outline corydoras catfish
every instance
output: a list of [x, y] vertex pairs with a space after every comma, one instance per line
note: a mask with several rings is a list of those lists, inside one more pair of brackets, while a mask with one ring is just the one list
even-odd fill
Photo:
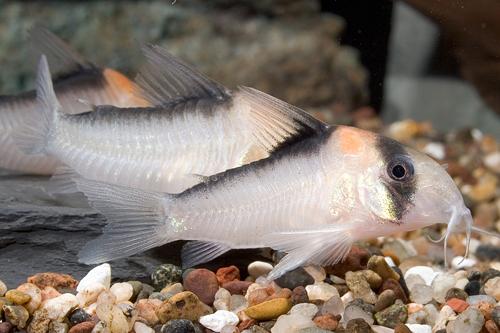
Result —
[[41, 112], [27, 123], [25, 128], [17, 134], [17, 141], [26, 152], [51, 154], [85, 178], [121, 185], [170, 193], [178, 193], [198, 183], [206, 177], [267, 156], [284, 142], [289, 141], [310, 129], [302, 124], [311, 120], [311, 115], [292, 110], [284, 115], [279, 108], [273, 114], [255, 107], [252, 100], [255, 96], [244, 88], [233, 92], [184, 64], [159, 47], [150, 46], [143, 49], [149, 62], [137, 80], [142, 89], [142, 95], [155, 106], [142, 108], [119, 108], [111, 106], [96, 106], [93, 111], [74, 115], [64, 114], [51, 85], [50, 75], [45, 60], [40, 60], [38, 86]]
[[[274, 278], [302, 264], [333, 264], [345, 258], [354, 242], [416, 229], [439, 223], [447, 223], [446, 239], [452, 231], [466, 230], [468, 240], [473, 229], [471, 214], [454, 182], [442, 167], [429, 157], [381, 135], [346, 126], [328, 126], [309, 118], [302, 136], [287, 144], [267, 158], [218, 174], [179, 194], [172, 195], [110, 185], [83, 179], [76, 179], [78, 188], [86, 195], [92, 206], [106, 217], [108, 222], [101, 237], [87, 244], [80, 254], [80, 259], [86, 263], [97, 263], [131, 255], [176, 240], [194, 240], [186, 244], [183, 253], [183, 264], [188, 267], [211, 259], [231, 249], [268, 247], [288, 253], [270, 273], [269, 278]], [[254, 108], [260, 109], [264, 115], [298, 112], [296, 108], [261, 92], [248, 88], [246, 92]]]
[[[45, 54], [57, 74], [54, 79], [54, 87], [60, 101], [63, 111], [71, 114], [88, 111], [88, 106], [78, 101], [80, 99], [92, 104], [110, 104], [123, 107], [132, 106], [147, 106], [147, 102], [139, 97], [139, 92], [136, 85], [119, 72], [109, 68], [100, 68], [82, 58], [64, 42], [48, 30], [40, 26], [35, 26], [30, 32], [31, 43], [38, 52]], [[59, 164], [56, 158], [42, 154], [30, 155], [23, 153], [15, 144], [12, 138], [13, 134], [17, 133], [25, 122], [31, 119], [37, 119], [38, 112], [35, 91], [29, 91], [17, 95], [7, 96], [0, 96], [0, 168], [21, 172], [35, 174], [53, 174]]]

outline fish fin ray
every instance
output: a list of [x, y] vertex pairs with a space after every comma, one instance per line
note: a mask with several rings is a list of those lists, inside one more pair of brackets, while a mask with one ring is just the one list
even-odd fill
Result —
[[49, 195], [53, 196], [59, 194], [68, 194], [80, 192], [79, 191], [74, 180], [74, 179], [80, 176], [74, 169], [66, 165], [61, 165], [63, 166], [58, 166], [52, 175], [48, 184], [45, 188], [45, 190]]
[[255, 127], [256, 144], [262, 146], [267, 152], [271, 153], [306, 138], [317, 135], [327, 130], [328, 126], [305, 111], [265, 93], [253, 88], [240, 86], [234, 98], [248, 106], [250, 120]]
[[106, 217], [107, 223], [101, 236], [85, 245], [79, 253], [79, 261], [88, 264], [99, 263], [133, 255], [164, 244], [172, 240], [169, 235], [170, 231], [166, 222], [165, 208], [163, 205], [170, 197], [158, 192], [146, 191], [94, 181], [79, 177], [74, 179], [77, 187], [87, 198], [92, 207]]
[[42, 55], [39, 62], [36, 85], [37, 103], [39, 109], [31, 118], [26, 121], [18, 132], [13, 134], [14, 141], [19, 148], [24, 152], [30, 154], [44, 153], [50, 140], [50, 136], [54, 122], [61, 107], [54, 91], [51, 76], [46, 57]]
[[137, 77], [137, 82], [141, 91], [141, 97], [146, 99], [150, 104], [158, 106], [174, 100], [200, 98], [207, 98], [224, 100], [230, 97], [229, 92], [224, 86], [218, 83], [184, 63], [159, 46], [150, 45], [143, 48], [144, 55], [148, 59], [146, 64]]
[[94, 64], [88, 61], [77, 52], [64, 41], [45, 27], [39, 24], [35, 24], [29, 31], [29, 38], [32, 46], [39, 55], [44, 54], [47, 58], [53, 73], [54, 80], [56, 80], [60, 77], [67, 77], [75, 74], [81, 71], [98, 69]]
[[263, 243], [276, 250], [284, 251], [288, 253], [273, 269], [268, 276], [269, 279], [275, 279], [287, 272], [305, 264], [331, 265], [344, 260], [351, 248], [353, 241], [350, 235], [351, 229], [343, 227], [316, 230], [291, 232], [273, 233], [264, 237]]
[[188, 241], [182, 248], [181, 256], [182, 260], [182, 264], [183, 268], [187, 268], [195, 266], [202, 263], [208, 262], [225, 253], [229, 251], [232, 248], [228, 245], [223, 243], [204, 241]]

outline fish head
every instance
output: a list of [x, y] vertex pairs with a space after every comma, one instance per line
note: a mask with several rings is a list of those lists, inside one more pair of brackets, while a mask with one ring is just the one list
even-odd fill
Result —
[[394, 140], [376, 135], [370, 150], [366, 152], [363, 159], [368, 159], [368, 164], [360, 174], [357, 184], [357, 189], [361, 205], [364, 209], [360, 210], [375, 227], [366, 229], [367, 236], [381, 236], [402, 231], [410, 231], [439, 223], [448, 224], [447, 235], [458, 228], [463, 223], [469, 236], [472, 225], [472, 218], [470, 210], [466, 207], [462, 195], [452, 178], [440, 164], [425, 154], [409, 148]]

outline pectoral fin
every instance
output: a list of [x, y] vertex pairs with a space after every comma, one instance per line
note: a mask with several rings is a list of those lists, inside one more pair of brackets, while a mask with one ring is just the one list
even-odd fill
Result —
[[225, 253], [232, 248], [226, 244], [220, 243], [201, 241], [190, 241], [183, 246], [181, 255], [183, 268], [193, 267], [193, 266], [210, 261], [215, 258]]

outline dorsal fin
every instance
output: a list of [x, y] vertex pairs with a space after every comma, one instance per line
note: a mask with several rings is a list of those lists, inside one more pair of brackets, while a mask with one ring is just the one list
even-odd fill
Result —
[[239, 90], [235, 93], [234, 97], [237, 103], [242, 103], [249, 106], [249, 118], [254, 127], [254, 134], [258, 143], [263, 146], [270, 154], [294, 143], [322, 133], [328, 129], [328, 125], [317, 119], [305, 111], [267, 94], [253, 88], [245, 87], [239, 87]]
[[180, 61], [164, 49], [158, 46], [151, 45], [143, 48], [144, 55], [147, 59], [146, 65], [140, 72], [137, 78], [138, 83], [143, 92], [142, 97], [153, 105], [160, 105], [181, 99], [202, 98], [213, 98], [223, 100], [229, 97], [229, 91], [222, 85], [214, 81]]
[[52, 76], [54, 80], [71, 75], [75, 73], [87, 70], [93, 70], [97, 68], [96, 66], [84, 58], [73, 49], [65, 42], [42, 25], [36, 24], [29, 30], [29, 39], [33, 48], [39, 55], [44, 54], [46, 57], [52, 71]]

